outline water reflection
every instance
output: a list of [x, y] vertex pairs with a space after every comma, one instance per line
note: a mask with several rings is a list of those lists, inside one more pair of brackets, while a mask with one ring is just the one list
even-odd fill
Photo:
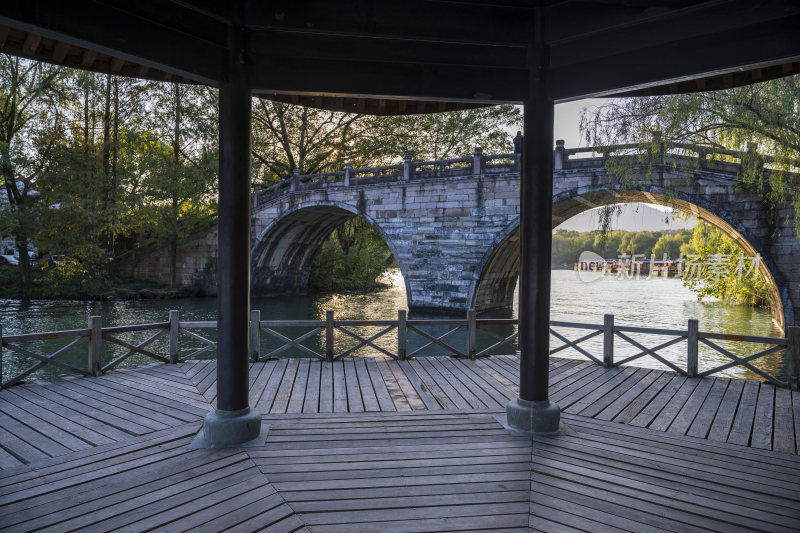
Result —
[[[701, 331], [779, 337], [781, 332], [773, 326], [769, 311], [711, 301], [701, 302], [676, 279], [637, 280], [606, 277], [591, 283], [582, 282], [574, 271], [553, 271], [551, 302], [552, 320], [601, 324], [605, 313], [615, 314], [616, 325], [637, 326], [686, 330], [687, 319], [698, 318]], [[139, 300], [108, 302], [42, 301], [20, 302], [7, 300], [0, 302], [0, 317], [5, 335], [34, 332], [87, 328], [87, 316], [100, 315], [105, 326], [167, 321], [169, 309], [178, 309], [183, 321], [216, 320], [216, 300], [208, 298], [179, 300]], [[319, 294], [252, 299], [252, 307], [261, 311], [262, 320], [324, 320], [326, 310], [333, 310], [337, 320], [396, 320], [398, 309], [407, 309], [405, 289], [400, 271], [393, 271], [385, 279], [392, 284], [387, 290], [364, 294]], [[479, 351], [514, 333], [515, 326], [501, 325], [479, 329], [477, 340]], [[12, 354], [7, 347], [3, 355], [3, 374], [6, 379], [31, 365], [33, 360]], [[700, 344], [700, 371], [729, 362], [728, 358], [709, 347]], [[783, 355], [779, 352], [757, 361], [756, 366], [776, 376], [785, 376]], [[770, 346], [719, 340], [719, 346], [738, 356], [749, 355]], [[668, 360], [685, 368], [686, 342], [682, 341], [659, 352]], [[70, 342], [57, 340], [24, 343], [24, 348], [47, 355]], [[86, 366], [86, 344], [81, 344], [59, 359], [81, 368]], [[356, 346], [358, 340], [337, 329], [334, 335], [335, 354]], [[392, 353], [397, 351], [397, 332], [395, 328], [371, 342]], [[656, 346], [672, 337], [630, 333], [630, 337], [648, 348]], [[618, 361], [641, 351], [617, 337], [614, 357]], [[261, 353], [267, 354], [285, 344], [267, 332], [262, 332]], [[324, 353], [324, 330], [301, 343], [314, 353]], [[409, 330], [407, 351], [411, 353], [430, 343], [428, 338]], [[345, 328], [362, 337], [369, 338], [384, 330], [386, 326], [354, 326]], [[466, 334], [462, 329], [443, 341], [461, 352], [466, 352]], [[408, 314], [408, 320], [449, 318], [464, 319], [464, 315], [445, 315], [413, 311]], [[275, 327], [275, 331], [294, 340], [313, 328], [307, 327]], [[126, 351], [123, 347], [104, 342], [103, 362], [107, 363]], [[126, 333], [118, 336], [134, 346], [152, 335], [155, 331]], [[581, 343], [583, 348], [599, 357], [602, 353], [602, 335]], [[202, 343], [183, 335], [181, 339], [181, 352], [184, 356], [202, 347]], [[516, 304], [513, 310], [500, 310], [480, 314], [481, 318], [516, 318]], [[456, 326], [426, 326], [423, 331], [434, 338], [444, 335]], [[63, 371], [49, 364], [35, 373], [30, 379], [59, 375]], [[724, 375], [761, 379], [752, 372], [736, 367], [724, 371]], [[572, 340], [587, 334], [588, 330], [556, 328], [560, 334]], [[637, 366], [668, 368], [648, 355], [633, 362]], [[155, 353], [166, 354], [168, 341], [165, 335], [149, 346]], [[515, 339], [490, 353], [516, 353], [518, 347]], [[449, 353], [444, 347], [433, 345], [417, 355], [443, 355]], [[125, 364], [148, 364], [153, 360], [134, 354]], [[198, 334], [216, 341], [216, 331], [212, 329], [194, 329]], [[309, 355], [296, 348], [279, 353], [279, 357]], [[564, 349], [557, 356], [585, 358], [573, 349]], [[353, 355], [375, 356], [376, 350], [364, 346]], [[551, 336], [551, 349], [564, 343]], [[214, 352], [206, 352], [203, 357], [214, 358]]]

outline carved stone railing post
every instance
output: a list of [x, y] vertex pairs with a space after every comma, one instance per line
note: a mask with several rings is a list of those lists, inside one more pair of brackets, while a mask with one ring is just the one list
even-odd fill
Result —
[[521, 155], [520, 153], [516, 153], [512, 155], [514, 156], [513, 169], [511, 169], [515, 172], [520, 172], [521, 162]]
[[350, 186], [350, 181], [352, 174], [352, 163], [345, 163], [345, 168], [344, 175], [343, 186], [348, 187]]
[[291, 178], [290, 189], [291, 192], [295, 192], [299, 189], [300, 179], [300, 170], [298, 169], [294, 169], [293, 174]]
[[410, 154], [404, 155], [403, 171], [402, 180], [406, 181], [410, 180], [412, 171], [412, 161], [411, 163], [412, 158]]
[[556, 147], [554, 153], [554, 170], [560, 170], [564, 169], [565, 157], [565, 140], [556, 140]]
[[472, 170], [473, 175], [480, 175], [483, 170], [483, 158], [482, 147], [475, 147], [474, 151], [473, 162], [473, 172]]

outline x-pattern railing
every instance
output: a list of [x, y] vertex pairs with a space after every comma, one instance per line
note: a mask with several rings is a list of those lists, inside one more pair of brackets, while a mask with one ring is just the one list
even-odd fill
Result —
[[[516, 319], [477, 319], [474, 310], [469, 311], [466, 319], [407, 320], [405, 310], [399, 311], [397, 320], [334, 320], [333, 311], [327, 311], [325, 320], [297, 320], [261, 321], [259, 310], [253, 310], [250, 319], [251, 361], [274, 358], [291, 350], [302, 355], [331, 361], [354, 355], [363, 349], [399, 360], [413, 359], [434, 348], [443, 348], [448, 355], [466, 358], [485, 357], [504, 346], [510, 346], [518, 337]], [[786, 385], [783, 380], [753, 363], [786, 348], [788, 384], [795, 387], [800, 373], [800, 328], [790, 327], [788, 339], [700, 332], [696, 320], [689, 320], [686, 330], [615, 326], [613, 315], [605, 315], [603, 325], [555, 321], [550, 322], [549, 333], [562, 344], [550, 349], [551, 356], [571, 350], [596, 363], [611, 366], [624, 365], [644, 357], [650, 357], [674, 371], [689, 377], [707, 377], [735, 367], [742, 368], [776, 385]], [[87, 329], [4, 336], [0, 326], [0, 372], [2, 372], [3, 350], [33, 360], [33, 364], [2, 382], [2, 388], [18, 383], [49, 364], [68, 373], [91, 375], [111, 371], [136, 354], [161, 362], [176, 363], [195, 358], [216, 349], [218, 343], [191, 330], [217, 328], [217, 321], [180, 321], [178, 311], [170, 311], [169, 322], [103, 328], [100, 317], [90, 317]], [[64, 360], [64, 355], [83, 344], [88, 343], [88, 362], [86, 370]], [[706, 346], [727, 360], [708, 368], [699, 369], [699, 345]], [[737, 355], [718, 341], [772, 345], [747, 355]], [[68, 340], [66, 344], [49, 353], [20, 345], [30, 341]], [[663, 351], [681, 342], [686, 342], [686, 366], [681, 366]], [[124, 352], [102, 365], [103, 341], [124, 348]], [[638, 351], [615, 359], [615, 338]], [[202, 344], [181, 357], [180, 337], [187, 337]], [[265, 354], [261, 353], [261, 333], [282, 343]], [[151, 347], [153, 343], [169, 334], [169, 353], [166, 357]], [[134, 332], [154, 332], [140, 342], [121, 339], [120, 335]], [[602, 357], [586, 344], [602, 335]], [[641, 340], [641, 335], [671, 337], [657, 345]], [[569, 338], [562, 329], [589, 331], [574, 339]], [[283, 332], [285, 328], [308, 328], [296, 337]], [[466, 338], [466, 348], [461, 350], [455, 336], [463, 332]], [[323, 346], [323, 352], [303, 344], [311, 339]], [[423, 344], [408, 341], [409, 332], [421, 337]], [[334, 343], [337, 332], [352, 342]], [[383, 338], [395, 334], [397, 342], [377, 342]], [[512, 329], [507, 333], [498, 333], [491, 329], [500, 326]], [[377, 332], [363, 333], [365, 328], [379, 328]], [[316, 337], [324, 331], [324, 339], [321, 343]], [[430, 327], [440, 328], [434, 332], [425, 330]], [[479, 341], [489, 346], [478, 348]], [[483, 338], [476, 338], [479, 331]]]
[[[74, 348], [88, 341], [89, 335], [89, 329], [62, 331], [6, 336], [0, 335], [2, 339], [0, 350], [9, 350], [36, 361], [35, 363], [16, 375], [1, 383], [2, 387], [8, 387], [20, 382], [38, 370], [49, 364], [71, 373], [88, 375], [89, 371], [58, 360], [62, 356]], [[18, 344], [33, 341], [48, 341], [58, 339], [72, 339], [67, 344], [48, 354], [39, 353], [21, 346]]]

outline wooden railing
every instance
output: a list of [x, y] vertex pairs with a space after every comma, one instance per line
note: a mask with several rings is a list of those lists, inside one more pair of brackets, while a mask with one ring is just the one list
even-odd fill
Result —
[[[560, 345], [551, 348], [550, 356], [570, 349], [597, 364], [609, 367], [624, 365], [645, 357], [650, 357], [679, 374], [690, 377], [706, 377], [738, 366], [776, 385], [797, 388], [800, 371], [800, 327], [790, 327], [788, 338], [735, 335], [699, 331], [697, 320], [689, 320], [686, 329], [665, 329], [615, 325], [614, 315], [606, 314], [603, 324], [551, 321], [550, 334]], [[517, 338], [516, 319], [477, 318], [475, 311], [470, 309], [465, 319], [408, 320], [405, 310], [400, 310], [396, 320], [336, 320], [333, 311], [326, 311], [326, 320], [261, 320], [259, 310], [252, 310], [250, 320], [250, 358], [253, 362], [289, 355], [296, 355], [331, 361], [354, 355], [361, 349], [400, 360], [413, 359], [434, 348], [454, 357], [474, 359], [487, 356], [504, 347], [512, 347]], [[33, 360], [31, 366], [2, 382], [4, 388], [21, 381], [46, 365], [52, 365], [68, 373], [95, 375], [112, 370], [134, 354], [162, 362], [176, 363], [192, 359], [216, 349], [216, 342], [200, 334], [195, 330], [216, 329], [216, 321], [180, 321], [179, 311], [170, 311], [168, 322], [102, 328], [101, 317], [90, 317], [87, 329], [3, 336], [0, 326], [0, 373], [5, 350]], [[753, 363], [785, 349], [786, 378], [782, 379]], [[61, 360], [63, 356], [85, 342], [88, 344], [86, 369]], [[720, 345], [720, 341], [770, 346], [745, 355], [738, 355]], [[28, 342], [65, 340], [66, 344], [47, 354], [20, 345]], [[663, 350], [682, 342], [686, 342], [685, 365], [665, 355]], [[125, 352], [102, 364], [103, 341], [124, 348]], [[154, 333], [139, 343], [118, 338], [121, 334], [146, 331]], [[169, 339], [166, 356], [147, 348], [166, 334]], [[725, 361], [700, 360], [700, 346], [706, 346]], [[655, 344], [642, 339], [642, 335], [668, 338]], [[195, 343], [184, 356], [180, 353], [186, 339]], [[578, 331], [578, 338], [570, 338], [565, 330]], [[602, 335], [602, 344], [595, 340], [593, 348], [586, 343]], [[273, 344], [262, 352], [265, 339]], [[302, 329], [300, 333], [287, 333], [287, 329]], [[450, 340], [463, 333], [457, 344]], [[410, 341], [409, 336], [417, 336], [416, 343]], [[506, 329], [501, 334], [495, 330], [499, 327]], [[365, 333], [370, 327], [376, 331]], [[391, 335], [392, 342], [384, 342]]]

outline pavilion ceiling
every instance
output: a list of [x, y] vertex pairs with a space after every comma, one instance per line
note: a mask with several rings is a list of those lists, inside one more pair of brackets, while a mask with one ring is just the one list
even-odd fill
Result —
[[[246, 0], [240, 4], [246, 43], [243, 58], [250, 67], [253, 93], [266, 98], [334, 110], [379, 114], [403, 114], [450, 110], [494, 103], [520, 103], [527, 92], [526, 56], [538, 1], [405, 0], [401, 2], [374, 0]], [[731, 87], [800, 72], [800, 2], [789, 0], [640, 1], [636, 0], [556, 0], [543, 3], [545, 38], [551, 53], [550, 79], [551, 95], [557, 101], [589, 96], [675, 93]], [[3, 52], [78, 68], [151, 79], [219, 85], [224, 79], [228, 37], [234, 16], [232, 3], [207, 0], [87, 0], [80, 2], [29, 0], [0, 3], [0, 48]]]

